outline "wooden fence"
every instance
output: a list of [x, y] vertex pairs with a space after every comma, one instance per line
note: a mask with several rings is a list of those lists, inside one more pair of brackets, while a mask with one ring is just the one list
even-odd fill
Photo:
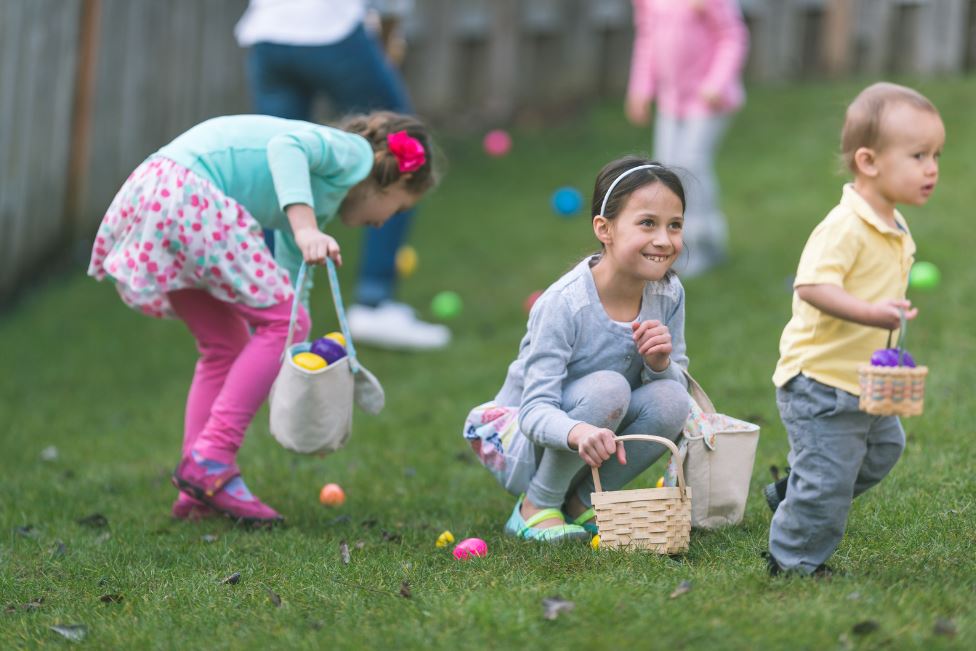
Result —
[[[88, 239], [125, 176], [140, 160], [192, 124], [215, 115], [249, 111], [243, 53], [232, 40], [233, 25], [246, 7], [246, 0], [0, 0], [0, 221], [0, 306], [19, 284], [74, 239]], [[595, 97], [622, 96], [627, 78], [632, 37], [630, 0], [416, 0], [416, 8], [404, 25], [410, 49], [403, 70], [419, 112], [439, 125], [478, 128], [506, 122], [528, 107], [554, 111]], [[753, 41], [746, 73], [753, 83], [829, 75], [940, 74], [971, 70], [976, 64], [976, 0], [741, 0]]]

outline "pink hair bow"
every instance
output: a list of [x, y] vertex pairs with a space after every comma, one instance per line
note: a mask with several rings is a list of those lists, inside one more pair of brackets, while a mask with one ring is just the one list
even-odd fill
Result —
[[409, 135], [406, 131], [402, 130], [394, 133], [388, 134], [387, 139], [389, 149], [398, 162], [398, 168], [401, 173], [413, 172], [421, 168], [426, 161], [426, 153], [422, 144], [415, 138]]

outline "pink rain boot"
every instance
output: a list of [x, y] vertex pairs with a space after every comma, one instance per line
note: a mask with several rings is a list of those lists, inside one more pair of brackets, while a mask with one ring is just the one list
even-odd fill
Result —
[[181, 491], [172, 506], [171, 513], [172, 518], [179, 520], [196, 521], [213, 517], [219, 515], [216, 511], [200, 501]]
[[250, 493], [245, 484], [236, 465], [222, 463], [204, 458], [197, 451], [192, 451], [189, 456], [184, 457], [173, 475], [173, 483], [182, 491], [187, 493], [212, 508], [234, 519], [245, 523], [259, 525], [271, 525], [281, 522], [285, 519], [273, 509], [264, 504]]

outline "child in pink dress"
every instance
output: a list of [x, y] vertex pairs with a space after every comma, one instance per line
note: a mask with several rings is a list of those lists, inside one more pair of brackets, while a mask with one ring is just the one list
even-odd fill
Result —
[[[380, 226], [394, 214], [415, 204], [435, 183], [429, 132], [416, 118], [392, 113], [376, 113], [348, 119], [340, 128], [264, 116], [225, 116], [197, 125], [148, 158], [128, 178], [109, 207], [95, 238], [89, 274], [100, 280], [110, 277], [125, 304], [152, 317], [182, 319], [195, 338], [200, 355], [186, 402], [182, 456], [173, 478], [181, 492], [171, 511], [176, 518], [193, 519], [218, 512], [248, 523], [274, 523], [284, 518], [249, 492], [236, 465], [236, 456], [254, 414], [267, 397], [279, 369], [288, 330], [296, 276], [301, 263], [320, 264], [328, 257], [341, 265], [340, 245], [321, 229], [337, 215], [346, 226]], [[311, 327], [306, 310], [300, 308], [295, 340], [303, 340]], [[276, 256], [271, 256], [261, 228], [277, 230]]]
[[650, 122], [652, 101], [656, 101], [658, 110], [654, 135], [654, 158], [683, 172], [683, 180], [688, 196], [685, 231], [686, 258], [674, 267], [686, 277], [702, 273], [726, 258], [728, 229], [719, 205], [719, 190], [714, 168], [715, 154], [732, 115], [745, 102], [741, 74], [748, 47], [748, 33], [735, 0], [634, 0], [635, 38], [626, 104], [626, 115], [633, 124], [643, 126]]

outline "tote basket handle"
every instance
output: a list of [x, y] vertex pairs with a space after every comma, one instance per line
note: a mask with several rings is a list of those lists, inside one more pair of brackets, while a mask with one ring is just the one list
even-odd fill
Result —
[[[615, 437], [615, 441], [638, 440], [649, 441], [659, 443], [666, 446], [679, 461], [677, 464], [677, 472], [678, 485], [684, 497], [686, 487], [683, 469], [679, 451], [676, 445], [670, 440], [666, 438], [652, 435], [636, 434]], [[599, 471], [597, 467], [591, 467], [595, 491], [598, 492], [603, 492], [599, 475]]]
[[[326, 263], [332, 295], [341, 330], [345, 338], [347, 355], [352, 373], [359, 373], [360, 367], [346, 317], [335, 267], [331, 258], [326, 258]], [[287, 354], [292, 345], [301, 295], [303, 294], [307, 280], [311, 278], [313, 269], [303, 261], [298, 274], [286, 342], [283, 356]]]

